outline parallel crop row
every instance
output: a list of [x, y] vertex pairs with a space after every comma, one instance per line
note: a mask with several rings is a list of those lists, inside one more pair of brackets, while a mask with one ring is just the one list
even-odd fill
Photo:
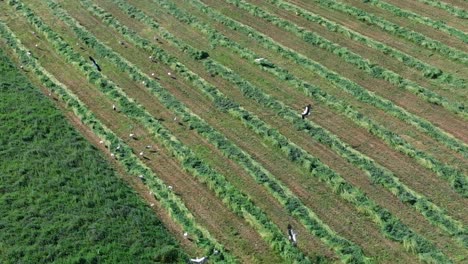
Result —
[[464, 88], [466, 87], [466, 81], [449, 73], [443, 72], [439, 69], [416, 58], [389, 46], [359, 33], [346, 27], [336, 23], [316, 14], [297, 6], [291, 3], [280, 0], [267, 0], [271, 3], [282, 9], [293, 12], [309, 21], [324, 26], [328, 31], [337, 32], [348, 38], [362, 43], [368, 46], [394, 58], [401, 62], [405, 65], [416, 69], [422, 72], [424, 77], [432, 79], [436, 79], [455, 87]]
[[441, 105], [450, 111], [464, 116], [468, 116], [468, 111], [463, 104], [456, 102], [450, 102], [445, 98], [432, 91], [429, 90], [414, 82], [404, 78], [396, 72], [386, 69], [365, 59], [359, 55], [340, 45], [332, 42], [311, 31], [304, 29], [289, 21], [278, 17], [256, 6], [241, 0], [225, 0], [237, 7], [241, 8], [253, 15], [261, 18], [283, 29], [293, 33], [311, 45], [317, 46], [329, 52], [338, 56], [347, 62], [353, 65], [367, 73], [373, 77], [384, 80], [400, 88], [403, 88], [412, 93], [417, 95], [426, 101], [434, 104]]
[[[466, 197], [468, 194], [468, 181], [462, 172], [442, 163], [431, 156], [423, 152], [416, 149], [396, 134], [364, 117], [363, 115], [355, 110], [347, 103], [331, 96], [317, 87], [302, 81], [291, 74], [286, 70], [279, 67], [269, 62], [268, 67], [258, 64], [263, 70], [270, 72], [281, 79], [287, 81], [297, 88], [303, 91], [306, 95], [314, 97], [346, 115], [359, 125], [364, 127], [373, 134], [381, 138], [391, 146], [396, 149], [409, 156], [416, 159], [421, 165], [433, 171], [442, 178], [449, 180], [453, 188]], [[252, 52], [240, 46], [208, 26], [209, 25], [199, 23], [193, 16], [188, 19], [183, 17], [182, 13], [178, 11], [172, 5], [172, 14], [177, 17], [182, 21], [200, 29], [203, 32], [209, 35], [213, 45], [222, 45], [231, 49], [241, 57], [247, 59], [252, 62], [259, 57]], [[425, 124], [429, 124], [428, 129], [434, 129], [431, 134], [435, 138], [441, 137], [448, 138], [444, 143], [468, 158], [468, 147], [462, 142], [448, 135], [425, 120], [419, 120]], [[191, 0], [194, 5], [202, 11], [226, 25], [239, 31], [244, 26], [226, 17], [197, 0]], [[387, 100], [383, 99], [387, 103], [384, 108], [387, 112], [393, 110], [405, 116], [405, 113], [411, 117], [419, 118], [392, 104], [389, 105]], [[307, 58], [299, 57], [285, 49], [283, 53], [290, 56], [301, 62], [309, 60]], [[371, 93], [368, 97], [365, 93], [361, 98], [361, 101], [373, 103], [374, 101]], [[267, 41], [267, 36], [260, 35], [257, 39], [260, 42]], [[267, 46], [269, 42], [264, 45]]]
[[[378, 164], [373, 160], [352, 148], [330, 132], [310, 121], [302, 120], [295, 111], [265, 93], [260, 89], [243, 79], [237, 74], [228, 68], [209, 58], [206, 58], [203, 63], [206, 69], [209, 73], [216, 74], [229, 81], [241, 90], [244, 96], [276, 111], [277, 115], [291, 122], [300, 130], [302, 130], [318, 141], [329, 147], [352, 164], [367, 172], [373, 181], [380, 184], [388, 189], [402, 201], [411, 205], [424, 215], [432, 223], [440, 227], [450, 234], [457, 237], [461, 242], [468, 234], [461, 223], [446, 215], [445, 212], [422, 195], [415, 192], [402, 183], [394, 176], [392, 172]], [[157, 26], [155, 22], [146, 20], [158, 33], [180, 50], [193, 54], [197, 54], [202, 52], [176, 38], [171, 34], [162, 28]], [[95, 14], [103, 19], [110, 19], [110, 15], [90, 3], [89, 0], [81, 0], [88, 8], [93, 10]], [[135, 36], [130, 39], [133, 43], [142, 48], [151, 51], [157, 49], [151, 45], [145, 45], [145, 41], [132, 34], [128, 34]], [[120, 26], [120, 32], [131, 32], [128, 28]], [[240, 161], [251, 157], [239, 157]], [[159, 0], [164, 6], [165, 0]], [[468, 245], [468, 241], [464, 242]]]
[[[363, 192], [349, 184], [338, 174], [290, 141], [276, 130], [232, 101], [214, 87], [182, 65], [178, 64], [179, 67], [175, 69], [181, 76], [183, 76], [204, 93], [213, 101], [217, 107], [240, 119], [245, 125], [261, 136], [281, 149], [288, 157], [291, 161], [295, 162], [304, 167], [309, 171], [311, 176], [317, 177], [321, 180], [326, 182], [332, 189], [336, 193], [349, 202], [356, 206], [358, 210], [370, 216], [380, 227], [382, 232], [389, 238], [402, 243], [408, 250], [417, 254], [422, 260], [431, 261], [451, 262], [444, 255], [427, 240], [415, 233], [385, 209], [378, 205], [366, 196]], [[140, 10], [123, 1], [117, 0], [113, 0], [125, 12], [130, 16], [139, 20], [147, 24], [156, 30], [160, 29], [159, 25], [148, 17]], [[162, 56], [162, 51], [158, 51], [157, 55]], [[174, 45], [178, 43], [173, 42]]]
[[465, 143], [442, 130], [426, 120], [409, 112], [390, 101], [371, 92], [359, 85], [303, 55], [298, 53], [293, 50], [278, 43], [268, 36], [261, 33], [252, 28], [234, 20], [212, 9], [198, 0], [191, 0], [191, 3], [212, 18], [232, 29], [245, 34], [267, 48], [277, 52], [284, 57], [289, 59], [311, 70], [339, 88], [353, 95], [358, 100], [371, 105], [380, 109], [419, 129], [451, 149], [460, 153], [468, 157], [468, 147]]
[[441, 1], [435, 0], [417, 0], [419, 1], [432, 6], [437, 7], [450, 13], [460, 18], [468, 18], [468, 13], [467, 11], [449, 4]]
[[429, 18], [415, 13], [407, 10], [402, 9], [394, 5], [388, 3], [384, 1], [376, 0], [369, 0], [365, 3], [369, 3], [382, 9], [390, 12], [398, 16], [406, 18], [431, 27], [439, 30], [454, 36], [461, 40], [465, 43], [468, 43], [468, 35], [462, 31], [448, 25], [444, 22], [439, 20], [440, 21], [435, 21]]
[[155, 197], [168, 212], [172, 219], [181, 226], [194, 237], [194, 241], [200, 248], [204, 248], [207, 252], [211, 252], [215, 249], [219, 251], [219, 255], [211, 260], [231, 263], [236, 261], [234, 257], [225, 251], [222, 245], [217, 242], [205, 229], [195, 222], [194, 217], [189, 211], [181, 200], [145, 165], [134, 155], [131, 148], [127, 145], [115, 134], [97, 119], [94, 115], [67, 86], [61, 83], [52, 76], [48, 71], [43, 68], [35, 58], [29, 55], [27, 50], [5, 24], [0, 23], [0, 35], [13, 50], [24, 64], [33, 72], [42, 83], [46, 87], [60, 98], [68, 107], [72, 109], [76, 116], [94, 132], [99, 138], [103, 140], [108, 147], [114, 149], [120, 145], [120, 150], [116, 153], [116, 158], [121, 165], [125, 168], [126, 172], [132, 175], [143, 175], [145, 184], [152, 192]]
[[[392, 172], [378, 164], [372, 159], [353, 149], [334, 135], [311, 121], [301, 119], [295, 111], [265, 93], [250, 83], [246, 81], [233, 71], [210, 58], [207, 58], [202, 61], [205, 68], [209, 73], [218, 75], [232, 83], [241, 90], [244, 96], [274, 110], [276, 114], [291, 122], [297, 129], [302, 130], [318, 141], [329, 147], [352, 164], [367, 172], [373, 181], [380, 184], [389, 190], [403, 202], [408, 203], [419, 211], [433, 224], [440, 227], [451, 235], [455, 236], [461, 241], [468, 237], [468, 231], [465, 230], [462, 224], [444, 213], [439, 207], [431, 202], [421, 194], [416, 193], [398, 180]], [[181, 41], [161, 27], [153, 20], [148, 17], [142, 17], [142, 22], [153, 28], [161, 36], [171, 43], [180, 50], [192, 54], [199, 54], [203, 52]], [[135, 34], [129, 29], [116, 23], [114, 28], [119, 28], [121, 33], [128, 32], [129, 40], [141, 48], [152, 52], [158, 49], [154, 45], [146, 44], [146, 41]], [[102, 19], [108, 20], [112, 19], [110, 14], [96, 6], [91, 4], [88, 0], [81, 0], [94, 14]], [[229, 157], [237, 157], [239, 161], [247, 160], [251, 160], [250, 156], [236, 155], [229, 153]], [[262, 171], [265, 169], [249, 165], [253, 172], [258, 171]], [[140, 13], [131, 13], [137, 17], [144, 16]], [[222, 149], [232, 149], [232, 147], [227, 147], [223, 146]], [[265, 177], [255, 176], [257, 180]], [[242, 150], [231, 151], [235, 153]], [[165, 0], [160, 0], [163, 5]], [[221, 145], [218, 141], [215, 145]], [[256, 163], [252, 159], [251, 163]], [[468, 245], [468, 241], [464, 242]]]
[[[182, 116], [182, 120], [220, 150], [223, 154], [239, 163], [255, 180], [266, 187], [270, 192], [286, 209], [291, 215], [295, 215], [313, 234], [318, 236], [328, 245], [334, 249], [339, 255], [343, 255], [343, 259], [354, 260], [365, 263], [365, 258], [362, 254], [362, 250], [351, 242], [342, 238], [331, 230], [285, 186], [250, 156], [230, 141], [222, 134], [211, 127], [202, 119], [194, 114], [171, 94], [154, 80], [143, 73], [137, 68], [121, 58], [121, 56], [99, 41], [92, 34], [82, 27], [72, 18], [52, 2], [48, 1], [50, 6], [61, 19], [68, 24], [82, 40], [86, 41], [87, 45], [94, 48], [99, 54], [105, 56], [118, 67], [132, 75], [134, 79], [145, 82], [148, 89], [164, 106]], [[164, 52], [140, 37], [114, 19], [111, 15], [89, 1], [84, 0], [80, 2], [96, 16], [104, 20], [125, 35], [128, 40], [140, 47], [156, 53], [163, 62], [171, 66], [177, 65], [182, 66]], [[191, 54], [203, 54], [203, 51], [187, 51]]]
[[385, 31], [413, 42], [428, 49], [436, 51], [445, 56], [455, 61], [468, 65], [468, 56], [466, 53], [448, 46], [440, 42], [430, 38], [422, 34], [400, 26], [389, 21], [352, 6], [337, 1], [325, 0], [315, 0], [313, 1], [324, 7], [339, 11], [350, 15], [361, 21], [365, 22], [368, 24], [375, 25]]
[[174, 136], [141, 106], [129, 98], [121, 89], [105, 76], [90, 66], [84, 58], [73, 50], [58, 34], [53, 31], [38, 17], [29, 8], [15, 0], [9, 0], [9, 3], [24, 15], [31, 24], [35, 26], [38, 31], [45, 35], [47, 40], [53, 45], [57, 52], [82, 71], [91, 82], [112, 100], [119, 104], [121, 113], [125, 114], [131, 118], [139, 121], [164, 147], [168, 149], [180, 163], [182, 167], [199, 180], [204, 183], [236, 214], [246, 219], [270, 245], [275, 251], [279, 252], [284, 259], [291, 262], [301, 262], [309, 263], [310, 261], [306, 256], [290, 243], [281, 231], [266, 215], [261, 209], [254, 205], [252, 201], [244, 194], [237, 189], [220, 174], [199, 158], [186, 146]]

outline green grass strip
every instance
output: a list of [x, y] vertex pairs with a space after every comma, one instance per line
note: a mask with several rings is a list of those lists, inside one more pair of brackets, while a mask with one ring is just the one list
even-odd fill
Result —
[[55, 94], [73, 111], [75, 115], [99, 137], [109, 149], [115, 149], [120, 145], [120, 150], [115, 152], [115, 158], [128, 174], [136, 176], [142, 175], [144, 179], [143, 183], [149, 188], [154, 196], [161, 204], [171, 217], [175, 223], [179, 225], [186, 231], [190, 233], [198, 247], [204, 249], [208, 255], [215, 249], [219, 251], [218, 257], [210, 259], [221, 263], [235, 263], [236, 259], [229, 253], [225, 250], [223, 246], [216, 241], [207, 230], [200, 226], [180, 198], [165, 185], [163, 181], [156, 175], [137, 157], [133, 153], [131, 148], [122, 140], [102, 123], [82, 101], [65, 85], [61, 83], [46, 70], [40, 64], [33, 56], [28, 55], [28, 50], [5, 24], [0, 22], [0, 33], [8, 46], [15, 52], [18, 57], [27, 68], [32, 70], [45, 87]]

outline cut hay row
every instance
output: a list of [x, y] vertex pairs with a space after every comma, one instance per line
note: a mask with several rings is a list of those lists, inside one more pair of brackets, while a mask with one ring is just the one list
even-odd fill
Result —
[[[313, 176], [318, 177], [329, 184], [332, 189], [343, 198], [352, 203], [361, 211], [363, 211], [372, 216], [375, 222], [380, 226], [382, 231], [386, 236], [407, 246], [409, 246], [409, 240], [421, 245], [429, 242], [412, 231], [397, 219], [391, 216], [389, 212], [376, 204], [363, 193], [349, 184], [339, 175], [330, 169], [315, 158], [291, 142], [277, 131], [266, 124], [255, 116], [246, 111], [240, 107], [234, 102], [226, 97], [213, 86], [191, 72], [181, 64], [178, 64], [179, 68], [175, 69], [180, 75], [184, 76], [205, 93], [215, 102], [222, 102], [222, 105], [215, 103], [219, 108], [226, 111], [242, 120], [247, 126], [252, 128], [254, 131], [279, 147], [287, 154], [289, 159], [303, 166], [307, 167]], [[130, 16], [144, 23], [149, 25], [156, 30], [160, 29], [159, 25], [157, 24], [139, 9], [125, 2], [114, 0], [121, 9]], [[432, 254], [426, 251], [427, 254], [421, 255], [421, 251], [416, 254], [423, 259]], [[421, 247], [417, 248], [408, 248], [410, 252], [419, 251]], [[160, 55], [165, 52], [159, 49], [156, 54]], [[110, 14], [105, 15], [105, 20], [109, 21]], [[389, 232], [388, 225], [392, 226], [393, 231]], [[192, 53], [185, 48], [184, 50], [190, 54]], [[440, 253], [436, 253], [431, 258], [435, 257]], [[398, 228], [402, 231], [395, 232]], [[398, 237], [404, 233], [404, 237]], [[165, 33], [166, 37], [169, 33]]]
[[406, 90], [416, 95], [430, 103], [442, 106], [448, 110], [463, 117], [468, 117], [468, 111], [462, 103], [449, 101], [444, 97], [416, 83], [405, 78], [393, 71], [373, 63], [347, 48], [332, 42], [313, 32], [305, 29], [291, 22], [268, 12], [259, 7], [242, 0], [224, 0], [232, 4], [237, 7], [242, 9], [257, 17], [261, 18], [276, 26], [294, 34], [306, 42], [310, 44], [318, 47], [341, 58], [346, 62], [351, 64], [375, 78], [384, 80], [395, 86]]
[[323, 7], [342, 12], [352, 16], [359, 20], [371, 25], [375, 25], [384, 31], [394, 35], [408, 40], [420, 46], [437, 52], [451, 59], [451, 60], [459, 62], [465, 65], [468, 65], [468, 53], [458, 50], [422, 34], [400, 26], [396, 24], [358, 8], [343, 3], [338, 1], [324, 0], [315, 0], [313, 1]]
[[[403, 184], [398, 179], [393, 173], [370, 158], [355, 150], [330, 132], [311, 121], [301, 119], [293, 109], [274, 99], [252, 84], [246, 81], [232, 70], [209, 58], [204, 58], [203, 63], [207, 72], [218, 75], [230, 82], [236, 87], [241, 90], [243, 95], [248, 98], [256, 101], [262, 105], [275, 111], [277, 115], [282, 117], [293, 124], [295, 128], [304, 132], [321, 143], [329, 147], [338, 154], [352, 164], [366, 172], [370, 177], [373, 182], [380, 184], [396, 196], [403, 202], [409, 204], [422, 214], [433, 224], [440, 227], [446, 232], [455, 237], [462, 243], [468, 243], [463, 241], [464, 238], [468, 233], [460, 222], [455, 220], [448, 215], [440, 208], [431, 202], [425, 197]], [[134, 14], [145, 19], [143, 22], [154, 29], [163, 38], [181, 51], [191, 54], [200, 54], [204, 52], [195, 48], [185, 43], [148, 18], [144, 18], [142, 13]], [[103, 19], [109, 20], [113, 17], [100, 8], [94, 5], [88, 0], [81, 0], [83, 6], [87, 8]], [[152, 52], [157, 49], [153, 44], [144, 45], [147, 40], [141, 38], [135, 34], [129, 34], [134, 37], [130, 39], [137, 46], [150, 52]], [[130, 29], [115, 23], [122, 33], [131, 31]], [[162, 4], [168, 4], [163, 0], [157, 0]]]
[[28, 22], [32, 25], [40, 32], [45, 35], [47, 40], [53, 45], [57, 53], [69, 61], [82, 72], [86, 76], [90, 83], [92, 83], [110, 99], [119, 104], [121, 113], [129, 117], [138, 121], [147, 129], [152, 133], [156, 140], [160, 142], [178, 160], [182, 167], [201, 182], [205, 183], [222, 201], [229, 208], [236, 214], [244, 218], [260, 235], [267, 243], [287, 261], [293, 262], [310, 263], [310, 260], [300, 251], [289, 242], [278, 226], [274, 224], [262, 210], [253, 204], [249, 197], [238, 190], [219, 173], [212, 168], [205, 162], [199, 158], [185, 145], [180, 141], [156, 119], [152, 116], [141, 106], [128, 97], [121, 89], [105, 76], [94, 68], [89, 66], [85, 58], [76, 52], [55, 32], [48, 27], [33, 11], [23, 4], [15, 0], [9, 0], [9, 4], [26, 17]]
[[[105, 56], [123, 71], [133, 75], [134, 80], [144, 81], [149, 91], [167, 108], [181, 116], [183, 121], [205, 138], [225, 155], [239, 163], [257, 182], [264, 185], [269, 191], [285, 208], [292, 216], [296, 216], [309, 230], [337, 252], [344, 259], [365, 262], [366, 258], [359, 247], [339, 236], [326, 225], [287, 188], [268, 171], [255, 161], [246, 153], [210, 126], [202, 119], [194, 114], [158, 83], [131, 64], [98, 40], [88, 31], [81, 26], [54, 2], [49, 0], [48, 3], [58, 17], [74, 30], [77, 36], [83, 40], [99, 54]], [[134, 32], [123, 26], [110, 15], [90, 1], [82, 0], [81, 4], [93, 13], [93, 14], [111, 24], [127, 37], [128, 41], [151, 52], [157, 58], [171, 66], [176, 65], [182, 67], [175, 59], [165, 55], [163, 51], [158, 49], [148, 41], [137, 36]], [[190, 54], [203, 54], [203, 51], [197, 51]]]
[[[164, 3], [164, 7], [175, 17], [180, 21], [188, 24], [208, 35], [213, 45], [220, 45], [228, 48], [232, 50], [242, 58], [279, 78], [278, 79], [286, 81], [306, 95], [314, 98], [324, 103], [328, 106], [345, 115], [358, 125], [364, 128], [372, 134], [382, 139], [388, 145], [394, 149], [416, 160], [420, 165], [431, 170], [441, 177], [448, 180], [453, 188], [464, 197], [468, 197], [468, 185], [464, 175], [453, 168], [441, 162], [424, 152], [417, 149], [395, 133], [387, 129], [381, 125], [371, 120], [347, 103], [325, 92], [318, 87], [303, 81], [291, 74], [286, 70], [270, 62], [265, 66], [259, 63], [255, 63], [255, 59], [261, 57], [251, 51], [241, 46], [223, 35], [206, 24], [200, 22], [193, 16], [180, 10], [174, 5], [166, 1], [158, 1], [154, 3]], [[207, 12], [211, 11], [206, 7], [198, 6]]]
[[65, 85], [61, 83], [45, 69], [40, 64], [34, 57], [29, 55], [28, 50], [5, 24], [0, 23], [0, 33], [7, 45], [11, 48], [26, 67], [33, 71], [42, 84], [59, 97], [74, 113], [79, 118], [83, 124], [87, 125], [109, 148], [116, 148], [120, 145], [120, 151], [116, 152], [116, 160], [125, 170], [128, 174], [136, 176], [142, 175], [146, 179], [144, 183], [152, 192], [154, 196], [161, 204], [171, 217], [173, 221], [179, 225], [185, 230], [190, 233], [197, 246], [209, 254], [215, 250], [219, 252], [218, 256], [212, 258], [213, 261], [220, 262], [236, 262], [236, 259], [224, 249], [224, 247], [215, 240], [208, 231], [199, 225], [182, 201], [171, 191], [169, 187], [152, 172], [136, 155], [132, 153], [132, 149], [122, 140], [102, 123], [82, 101]]
[[397, 16], [406, 18], [431, 27], [456, 37], [465, 43], [468, 43], [468, 34], [456, 28], [449, 26], [444, 22], [439, 20], [435, 21], [432, 19], [407, 10], [402, 9], [397, 6], [391, 4], [384, 1], [378, 0], [369, 0], [365, 3], [371, 4], [384, 10], [388, 11]]
[[309, 21], [321, 25], [328, 30], [332, 32], [336, 32], [348, 38], [359, 42], [396, 59], [407, 66], [422, 72], [422, 76], [430, 79], [434, 79], [458, 88], [466, 88], [466, 80], [458, 77], [450, 73], [444, 72], [440, 69], [422, 61], [401, 51], [366, 36], [360, 33], [325, 18], [317, 14], [300, 7], [288, 2], [280, 0], [268, 0], [268, 2], [284, 10], [293, 12], [299, 16], [304, 18]]
[[261, 33], [254, 29], [228, 17], [210, 7], [199, 0], [190, 0], [190, 3], [211, 18], [234, 30], [243, 34], [255, 40], [264, 47], [276, 52], [282, 56], [312, 71], [344, 91], [354, 96], [357, 100], [371, 105], [382, 110], [395, 117], [413, 126], [455, 151], [468, 158], [468, 145], [424, 119], [407, 111], [403, 108], [396, 105], [392, 102], [367, 90], [363, 87], [318, 63], [303, 55], [298, 53], [293, 50], [278, 43], [266, 35]]
[[439, 8], [446, 11], [451, 14], [457, 17], [467, 19], [468, 17], [468, 13], [467, 11], [463, 9], [444, 2], [436, 0], [417, 0], [423, 3], [427, 4], [431, 6]]

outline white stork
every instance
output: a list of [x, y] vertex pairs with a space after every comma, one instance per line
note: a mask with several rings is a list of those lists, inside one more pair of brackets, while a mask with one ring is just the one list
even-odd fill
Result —
[[115, 112], [117, 109], [115, 104], [113, 104], [112, 107], [112, 108]]
[[169, 74], [167, 75], [173, 79], [176, 79], [176, 77], [170, 72], [166, 73]]
[[208, 257], [205, 256], [205, 257], [198, 258], [194, 259], [190, 259], [190, 263], [194, 263], [203, 264], [207, 262], [208, 261]]
[[297, 235], [290, 224], [288, 224], [288, 237], [291, 243], [295, 246], [297, 245], [297, 239], [296, 237]]
[[302, 119], [305, 119], [306, 116], [310, 115], [311, 108], [311, 104], [308, 104], [305, 108], [303, 112], [301, 114]]
[[255, 62], [259, 63], [265, 59], [263, 58], [258, 58], [254, 60]]

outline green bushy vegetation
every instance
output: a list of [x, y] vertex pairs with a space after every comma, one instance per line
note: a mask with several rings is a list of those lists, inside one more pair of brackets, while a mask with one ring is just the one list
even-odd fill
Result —
[[151, 263], [160, 259], [182, 263], [186, 256], [170, 233], [165, 228], [152, 211], [125, 183], [110, 166], [99, 151], [94, 147], [68, 123], [66, 119], [50, 100], [39, 91], [0, 50], [0, 160], [0, 263], [91, 263], [104, 262]]

